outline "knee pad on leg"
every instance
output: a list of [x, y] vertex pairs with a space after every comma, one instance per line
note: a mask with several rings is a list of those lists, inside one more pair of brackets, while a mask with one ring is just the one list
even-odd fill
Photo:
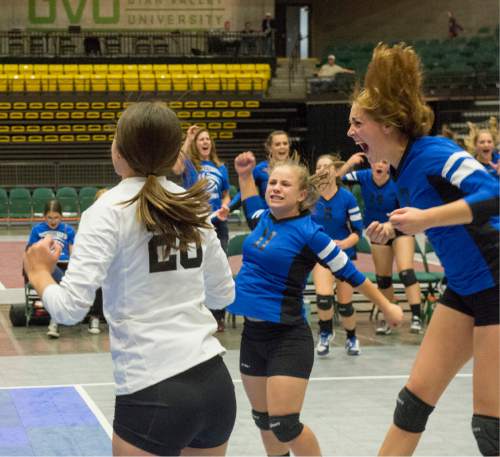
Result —
[[270, 430], [269, 423], [269, 416], [267, 412], [260, 412], [252, 409], [252, 416], [257, 427], [261, 430]]
[[343, 304], [339, 303], [338, 304], [338, 311], [341, 317], [349, 317], [353, 315], [355, 311], [352, 302], [351, 302]]
[[335, 303], [335, 297], [332, 295], [321, 295], [317, 294], [316, 299], [317, 308], [326, 311], [332, 309]]
[[404, 431], [415, 433], [422, 433], [425, 429], [428, 418], [434, 409], [434, 407], [427, 404], [405, 387], [404, 387], [398, 395], [396, 408], [394, 412], [394, 424]]
[[487, 456], [499, 456], [499, 443], [500, 423], [499, 418], [480, 415], [473, 415], [471, 424], [473, 433], [478, 445], [478, 447], [482, 455]]
[[392, 277], [390, 276], [382, 276], [376, 275], [376, 282], [378, 286], [379, 289], [387, 289], [391, 287], [392, 285]]
[[417, 283], [418, 282], [416, 276], [414, 269], [407, 269], [399, 272], [399, 277], [404, 287], [408, 287], [413, 285]]
[[271, 430], [280, 442], [289, 442], [293, 440], [299, 436], [303, 429], [304, 425], [300, 422], [299, 417], [300, 415], [297, 413], [284, 416], [269, 416], [269, 425]]

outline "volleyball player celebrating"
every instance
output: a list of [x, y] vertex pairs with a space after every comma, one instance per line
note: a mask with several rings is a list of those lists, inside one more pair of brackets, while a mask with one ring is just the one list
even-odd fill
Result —
[[31, 247], [25, 255], [25, 266], [31, 282], [43, 299], [43, 303], [57, 322], [69, 324], [79, 322], [92, 304], [96, 289], [103, 285], [104, 313], [110, 329], [110, 341], [116, 387], [113, 445], [113, 455], [189, 455], [224, 455], [235, 418], [235, 399], [232, 381], [220, 355], [225, 351], [213, 334], [216, 329], [215, 321], [204, 304], [222, 308], [233, 301], [234, 286], [226, 257], [212, 227], [207, 221], [210, 210], [205, 182], [199, 182], [186, 192], [163, 177], [177, 160], [182, 135], [180, 125], [174, 113], [160, 102], [139, 102], [128, 107], [119, 120], [111, 152], [114, 168], [123, 180], [99, 199], [83, 214], [68, 269], [59, 286], [49, 275], [60, 253], [59, 245], [48, 237]]
[[240, 352], [240, 368], [243, 384], [253, 409], [252, 413], [255, 423], [262, 433], [262, 438], [268, 455], [283, 455], [290, 450], [296, 455], [320, 455], [320, 447], [313, 432], [300, 422], [300, 414], [314, 357], [314, 345], [311, 331], [304, 318], [303, 293], [308, 275], [317, 262], [332, 270], [336, 277], [347, 281], [379, 305], [391, 324], [396, 325], [402, 320], [402, 313], [399, 307], [390, 303], [356, 268], [319, 225], [313, 222], [308, 210], [314, 203], [318, 196], [306, 168], [292, 161], [278, 163], [271, 171], [266, 191], [267, 211], [259, 195], [252, 173], [256, 160], [251, 152], [239, 154], [235, 161], [235, 168], [238, 174], [243, 203], [249, 223], [254, 228], [243, 244], [243, 265], [237, 277], [235, 302], [227, 309], [232, 313], [245, 316]]
[[[379, 289], [389, 300], [394, 301], [394, 292], [392, 284], [392, 274], [394, 257], [400, 279], [403, 284], [412, 315], [410, 331], [418, 334], [421, 330], [421, 290], [414, 269], [415, 238], [396, 230], [396, 238], [388, 240], [386, 244], [380, 244], [372, 241], [371, 246], [372, 257], [375, 266], [376, 278]], [[339, 171], [344, 182], [359, 184], [365, 205], [364, 224], [366, 228], [374, 221], [381, 223], [386, 222], [390, 213], [399, 207], [396, 186], [389, 174], [389, 165], [387, 161], [382, 160], [372, 164], [370, 169], [349, 172], [353, 167], [362, 163], [365, 157], [365, 153], [357, 153], [352, 155]], [[376, 333], [386, 335], [391, 333], [391, 327], [385, 323], [376, 329]]]
[[[336, 177], [336, 170], [343, 163], [331, 155], [321, 155], [316, 162], [316, 174], [328, 173], [328, 184], [320, 187], [320, 197], [312, 212], [312, 220], [324, 227], [325, 231], [346, 254], [352, 261], [357, 257], [355, 248], [363, 229], [361, 214], [355, 198], [349, 191], [339, 186]], [[333, 292], [335, 278], [329, 269], [317, 264], [313, 271], [313, 278], [316, 290], [320, 333], [316, 351], [319, 356], [326, 356], [329, 352], [330, 343], [333, 338], [333, 319], [335, 299]], [[337, 308], [347, 335], [345, 347], [348, 355], [358, 355], [360, 351], [359, 342], [356, 336], [356, 316], [352, 301], [353, 290], [350, 283], [336, 278], [336, 288]]]
[[499, 374], [500, 354], [498, 264], [498, 182], [468, 153], [448, 139], [427, 136], [433, 121], [433, 113], [425, 103], [422, 92], [422, 73], [420, 60], [412, 48], [402, 44], [391, 47], [381, 43], [375, 48], [365, 79], [364, 89], [355, 94], [350, 116], [349, 136], [360, 145], [372, 164], [386, 159], [395, 170], [395, 177], [401, 208], [392, 212], [387, 223], [373, 222], [366, 230], [372, 240], [383, 244], [395, 236], [395, 229], [407, 234], [426, 232], [444, 268], [449, 284], [434, 312], [406, 385], [399, 394], [394, 415], [394, 419], [380, 450], [380, 455], [409, 455], [414, 452], [430, 414], [449, 383], [468, 360], [473, 357], [473, 406], [472, 429], [482, 455], [499, 455]]

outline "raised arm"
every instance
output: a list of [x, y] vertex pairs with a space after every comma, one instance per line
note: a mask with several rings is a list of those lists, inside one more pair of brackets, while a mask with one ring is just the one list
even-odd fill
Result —
[[244, 152], [237, 156], [234, 163], [235, 169], [238, 175], [241, 197], [242, 201], [254, 196], [259, 196], [253, 175], [253, 170], [256, 164], [256, 160], [254, 154], [251, 152]]
[[362, 152], [360, 152], [353, 154], [337, 171], [337, 176], [341, 178], [343, 177], [352, 170], [355, 166], [360, 165], [363, 163], [366, 157], [366, 154]]

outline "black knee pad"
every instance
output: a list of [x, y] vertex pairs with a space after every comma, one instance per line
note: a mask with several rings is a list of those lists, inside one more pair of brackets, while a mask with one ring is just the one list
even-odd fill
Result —
[[416, 276], [414, 269], [407, 269], [399, 272], [399, 277], [405, 288], [413, 285], [417, 283], [418, 282]]
[[392, 277], [390, 276], [382, 276], [376, 275], [376, 282], [378, 286], [379, 289], [387, 289], [391, 287], [392, 285]]
[[351, 302], [343, 304], [339, 303], [337, 304], [338, 310], [339, 315], [343, 317], [349, 317], [353, 315], [355, 311], [352, 302]]
[[271, 430], [280, 442], [289, 442], [293, 440], [299, 436], [303, 429], [304, 425], [300, 422], [299, 417], [300, 415], [298, 413], [284, 416], [269, 416], [269, 425]]
[[332, 309], [335, 303], [335, 299], [333, 295], [318, 295], [317, 294], [316, 299], [317, 308], [326, 311]]
[[252, 416], [257, 427], [262, 430], [270, 430], [269, 421], [269, 416], [267, 412], [260, 412], [252, 409]]
[[499, 446], [500, 422], [499, 418], [480, 415], [473, 415], [471, 424], [473, 433], [478, 445], [478, 447], [482, 455], [487, 456], [499, 456]]
[[422, 433], [425, 429], [428, 418], [434, 409], [434, 407], [427, 404], [405, 387], [404, 387], [398, 395], [396, 408], [394, 412], [394, 424], [404, 431], [415, 433]]

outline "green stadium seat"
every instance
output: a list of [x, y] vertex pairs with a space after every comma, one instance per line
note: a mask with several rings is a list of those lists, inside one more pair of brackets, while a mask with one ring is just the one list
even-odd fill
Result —
[[47, 202], [55, 198], [55, 195], [52, 189], [43, 187], [41, 188], [36, 188], [33, 192], [32, 198], [33, 214], [35, 217], [39, 217], [43, 216], [44, 209]]
[[84, 187], [80, 189], [79, 196], [80, 211], [82, 212], [92, 205], [95, 200], [95, 196], [98, 189], [94, 187]]
[[13, 219], [27, 219], [31, 220], [32, 216], [32, 202], [31, 195], [28, 189], [19, 187], [20, 188], [14, 188], [10, 190], [9, 196], [10, 218]]
[[78, 195], [76, 191], [73, 187], [62, 187], [57, 190], [56, 195], [57, 200], [61, 203], [63, 213], [61, 214], [65, 217], [74, 217], [78, 215], [79, 209]]
[[3, 188], [0, 188], [0, 219], [4, 219], [8, 218], [9, 214], [9, 203], [7, 191]]

